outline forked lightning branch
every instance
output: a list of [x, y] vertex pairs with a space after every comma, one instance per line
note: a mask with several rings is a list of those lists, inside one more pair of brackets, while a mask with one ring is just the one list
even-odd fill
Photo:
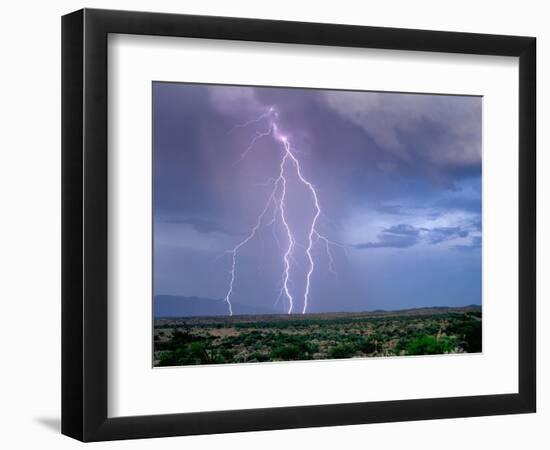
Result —
[[[317, 243], [322, 242], [329, 261], [329, 270], [334, 273], [333, 260], [330, 247], [337, 244], [320, 233], [318, 226], [322, 211], [318, 193], [314, 185], [304, 176], [301, 163], [288, 137], [283, 133], [278, 124], [278, 113], [275, 107], [270, 107], [259, 116], [245, 123], [235, 126], [235, 128], [246, 128], [256, 125], [267, 125], [262, 131], [257, 131], [247, 147], [241, 154], [241, 159], [245, 158], [260, 139], [271, 137], [280, 145], [280, 157], [277, 177], [268, 181], [272, 188], [263, 208], [258, 215], [255, 223], [246, 237], [228, 252], [231, 257], [231, 263], [229, 285], [224, 299], [228, 307], [229, 315], [233, 315], [232, 300], [234, 293], [234, 287], [237, 280], [239, 252], [254, 239], [262, 227], [271, 226], [280, 223], [284, 232], [286, 243], [281, 249], [281, 262], [282, 270], [280, 291], [275, 303], [283, 298], [283, 306], [287, 315], [299, 310], [304, 315], [307, 311], [310, 303], [312, 278], [316, 269], [316, 260], [314, 254], [314, 248]], [[294, 194], [288, 181], [291, 175], [295, 176], [301, 185], [307, 190], [313, 213], [307, 224], [307, 239], [303, 250], [308, 265], [305, 274], [303, 295], [298, 295], [292, 288], [292, 277], [296, 272], [294, 268], [294, 255], [298, 248], [296, 234], [288, 217], [289, 213], [287, 205], [288, 201]], [[267, 214], [271, 211], [272, 215]]]

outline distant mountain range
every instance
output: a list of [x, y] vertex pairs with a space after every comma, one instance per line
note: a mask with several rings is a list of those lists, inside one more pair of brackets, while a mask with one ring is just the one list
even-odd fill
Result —
[[[167, 295], [156, 295], [154, 299], [153, 313], [155, 318], [168, 317], [186, 317], [209, 316], [221, 316], [228, 315], [228, 306], [225, 300], [204, 298]], [[267, 308], [259, 308], [232, 302], [233, 315], [240, 315], [273, 314], [274, 310]]]
[[[153, 313], [155, 318], [203, 317], [212, 316], [228, 316], [228, 305], [223, 299], [215, 299], [168, 295], [156, 295], [154, 299]], [[375, 315], [392, 315], [398, 313], [402, 315], [423, 315], [449, 311], [466, 311], [471, 310], [476, 311], [481, 309], [481, 305], [469, 305], [461, 307], [438, 306], [415, 308], [396, 310], [386, 310], [380, 309], [361, 312], [337, 312], [315, 313], [309, 315], [337, 315], [341, 314], [346, 315], [360, 314]], [[282, 311], [277, 311], [268, 307], [255, 307], [232, 302], [233, 315], [280, 315]]]

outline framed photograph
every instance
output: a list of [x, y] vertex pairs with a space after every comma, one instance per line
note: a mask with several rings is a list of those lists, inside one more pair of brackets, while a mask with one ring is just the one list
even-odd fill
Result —
[[83, 9], [62, 18], [62, 288], [62, 433], [83, 441], [94, 441], [535, 412], [536, 398], [536, 241], [536, 39], [525, 37], [213, 17]]

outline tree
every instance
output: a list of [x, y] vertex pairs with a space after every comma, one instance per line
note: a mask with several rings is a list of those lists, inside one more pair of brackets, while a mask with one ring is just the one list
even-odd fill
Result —
[[410, 355], [424, 355], [448, 353], [454, 349], [455, 344], [453, 339], [443, 337], [438, 340], [436, 337], [429, 335], [423, 335], [411, 341], [406, 348], [406, 353]]

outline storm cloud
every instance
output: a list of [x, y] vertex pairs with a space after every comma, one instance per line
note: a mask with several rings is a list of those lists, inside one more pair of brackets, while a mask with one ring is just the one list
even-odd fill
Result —
[[354, 247], [358, 249], [381, 248], [406, 248], [415, 245], [419, 240], [421, 230], [406, 224], [398, 224], [384, 229], [381, 234], [379, 234], [377, 241], [357, 244]]
[[[480, 97], [284, 88], [207, 85], [156, 81], [153, 85], [153, 149], [154, 293], [220, 299], [225, 295], [229, 278], [229, 250], [249, 234], [272, 191], [272, 181], [280, 171], [281, 145], [269, 136], [269, 114], [276, 114], [279, 130], [285, 134], [299, 159], [302, 173], [316, 187], [322, 212], [318, 229], [330, 239], [331, 259], [327, 256], [324, 241], [317, 239], [312, 252], [318, 262], [312, 281], [311, 311], [353, 310], [481, 303], [481, 144], [482, 102]], [[271, 208], [254, 237], [239, 256], [234, 296], [238, 304], [273, 306], [281, 289], [281, 249], [288, 240], [275, 209]], [[292, 283], [298, 299], [304, 289], [302, 274], [309, 262], [301, 256], [308, 241], [305, 225], [314, 212], [309, 191], [301, 189], [296, 179], [289, 178], [288, 187], [294, 195], [287, 197], [286, 212], [296, 234]]]
[[390, 248], [407, 248], [423, 242], [434, 245], [459, 238], [465, 238], [470, 235], [470, 231], [459, 226], [450, 227], [418, 228], [408, 224], [399, 224], [383, 229], [376, 241], [356, 244], [353, 246], [357, 249]]

